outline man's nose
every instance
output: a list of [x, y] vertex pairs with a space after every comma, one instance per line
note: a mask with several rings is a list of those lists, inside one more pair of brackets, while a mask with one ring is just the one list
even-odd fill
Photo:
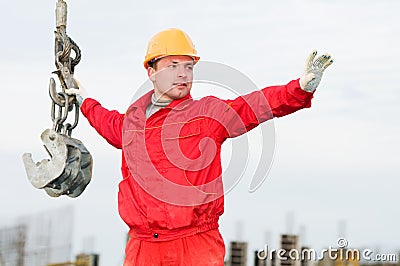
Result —
[[189, 74], [187, 73], [188, 71], [184, 64], [181, 65], [179, 65], [177, 66], [178, 72], [178, 77], [185, 77]]

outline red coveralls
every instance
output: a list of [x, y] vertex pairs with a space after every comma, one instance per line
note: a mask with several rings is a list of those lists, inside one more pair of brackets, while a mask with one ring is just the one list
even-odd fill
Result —
[[[294, 80], [285, 85], [268, 87], [237, 98], [233, 100], [222, 100], [215, 97], [205, 97], [199, 100], [193, 100], [190, 95], [174, 101], [148, 118], [145, 117], [146, 108], [151, 102], [152, 91], [148, 92], [129, 107], [125, 115], [105, 109], [96, 100], [86, 98], [81, 107], [81, 111], [91, 124], [111, 145], [122, 150], [122, 170], [123, 180], [119, 183], [118, 204], [120, 216], [130, 228], [129, 234], [130, 240], [126, 248], [125, 265], [223, 265], [225, 252], [224, 244], [218, 229], [218, 218], [224, 211], [224, 203], [220, 152], [222, 144], [226, 138], [241, 135], [265, 121], [274, 117], [280, 117], [310, 106], [313, 93], [303, 91], [300, 87], [299, 80]], [[177, 190], [172, 184], [181, 185]]]

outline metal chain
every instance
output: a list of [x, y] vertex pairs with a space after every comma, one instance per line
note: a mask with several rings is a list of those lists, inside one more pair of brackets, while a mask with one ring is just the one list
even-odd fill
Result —
[[[71, 136], [73, 129], [77, 126], [79, 118], [79, 105], [74, 95], [69, 95], [65, 93], [65, 89], [77, 88], [77, 85], [73, 78], [75, 66], [81, 61], [81, 51], [77, 44], [66, 34], [67, 5], [63, 0], [59, 0], [57, 4], [56, 14], [57, 18], [57, 29], [55, 32], [55, 63], [57, 70], [52, 73], [57, 74], [61, 84], [62, 92], [57, 92], [55, 82], [52, 77], [50, 81], [49, 93], [52, 100], [51, 112], [51, 116], [53, 123], [53, 129], [57, 132], [66, 135]], [[75, 119], [73, 124], [67, 123], [64, 125], [68, 117], [68, 113], [73, 111], [75, 107]], [[71, 57], [71, 51], [75, 52], [75, 58]], [[58, 107], [58, 111], [56, 116], [56, 104]]]

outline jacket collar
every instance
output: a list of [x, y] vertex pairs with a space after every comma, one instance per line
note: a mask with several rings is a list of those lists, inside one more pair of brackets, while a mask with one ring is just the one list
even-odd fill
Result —
[[[127, 113], [127, 114], [135, 109], [139, 109], [145, 111], [148, 105], [151, 104], [151, 99], [153, 92], [154, 94], [154, 89], [146, 93], [136, 101], [128, 108]], [[177, 111], [186, 109], [193, 100], [192, 95], [191, 97], [190, 93], [181, 99], [173, 100], [168, 106], [164, 107], [173, 110], [177, 110]]]
[[180, 99], [174, 100], [167, 106], [164, 108], [167, 108], [175, 110], [182, 110], [188, 107], [191, 102], [193, 101], [192, 97], [189, 92], [189, 94], [184, 97]]

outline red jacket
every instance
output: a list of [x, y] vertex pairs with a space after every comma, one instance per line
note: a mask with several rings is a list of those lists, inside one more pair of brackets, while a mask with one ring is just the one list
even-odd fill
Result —
[[145, 116], [146, 108], [151, 102], [152, 91], [148, 92], [129, 107], [125, 115], [105, 109], [96, 100], [86, 98], [81, 107], [81, 111], [98, 133], [116, 148], [122, 149], [122, 170], [123, 180], [119, 183], [118, 203], [120, 215], [130, 228], [130, 236], [149, 241], [167, 241], [217, 228], [219, 216], [224, 212], [224, 203], [220, 152], [222, 144], [226, 138], [239, 136], [269, 119], [286, 115], [306, 107], [310, 107], [313, 94], [302, 90], [297, 79], [285, 85], [268, 87], [237, 98], [233, 100], [222, 100], [215, 97], [205, 97], [199, 100], [193, 100], [190, 95], [182, 99], [172, 101], [168, 106], [158, 111], [147, 119]]

